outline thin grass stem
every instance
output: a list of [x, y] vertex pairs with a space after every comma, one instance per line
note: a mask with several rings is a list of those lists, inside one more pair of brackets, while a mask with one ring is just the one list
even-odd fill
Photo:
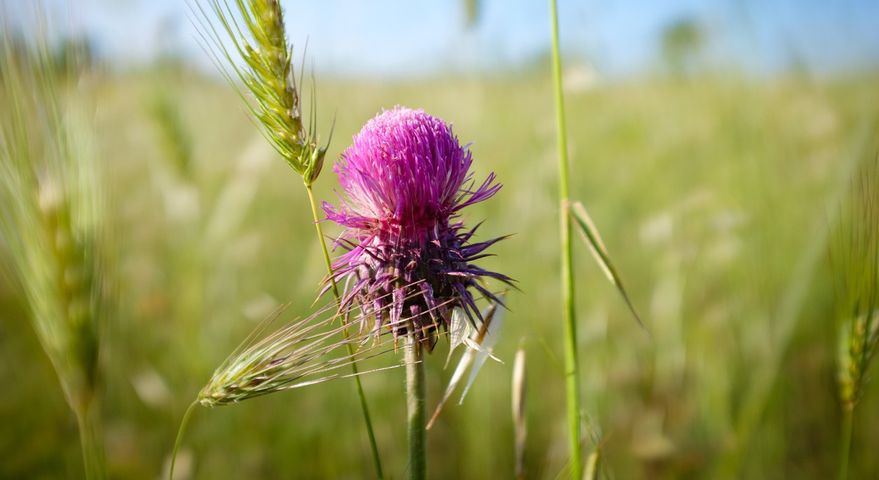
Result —
[[99, 480], [107, 478], [105, 467], [103, 444], [97, 411], [89, 405], [76, 409], [75, 414], [77, 420], [86, 479], [91, 480]]
[[169, 470], [169, 480], [173, 480], [177, 455], [190, 418], [198, 403], [198, 401], [193, 401], [186, 410], [180, 424], [172, 453], [170, 469]]
[[846, 405], [843, 409], [843, 414], [842, 425], [840, 435], [840, 452], [838, 476], [838, 480], [847, 480], [848, 476], [849, 460], [852, 441], [854, 410], [854, 405]]
[[406, 336], [405, 356], [406, 372], [407, 423], [408, 429], [409, 459], [408, 466], [409, 470], [408, 479], [413, 480], [422, 480], [426, 478], [426, 462], [425, 453], [426, 449], [425, 408], [425, 390], [423, 350], [417, 338], [411, 334]]
[[[359, 375], [359, 371], [354, 354], [353, 344], [346, 342], [347, 353], [351, 358], [351, 368], [359, 399], [368, 436], [377, 478], [383, 479], [383, 472], [379, 452], [375, 436], [368, 404]], [[323, 256], [328, 277], [331, 283], [331, 289], [337, 303], [341, 303], [341, 299], [333, 270], [332, 264], [319, 217], [312, 187], [306, 183], [306, 189], [316, 232]], [[349, 337], [347, 315], [343, 315], [343, 335], [347, 340]]]
[[559, 161], [560, 245], [561, 261], [562, 307], [564, 330], [565, 369], [568, 425], [569, 429], [569, 444], [571, 459], [571, 477], [578, 480], [581, 476], [582, 468], [582, 456], [580, 446], [580, 395], [576, 326], [572, 248], [571, 218], [569, 214], [569, 191], [567, 143], [566, 126], [562, 86], [558, 26], [557, 0], [550, 0], [550, 9], [552, 32], [552, 66], [557, 128], [557, 137]]

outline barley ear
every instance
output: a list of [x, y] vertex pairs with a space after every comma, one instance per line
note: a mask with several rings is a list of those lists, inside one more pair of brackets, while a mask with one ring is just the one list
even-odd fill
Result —
[[839, 330], [838, 347], [838, 366], [839, 396], [842, 407], [842, 419], [838, 478], [847, 479], [855, 411], [867, 379], [867, 372], [879, 344], [879, 156], [875, 160], [862, 163], [852, 183], [847, 201], [843, 204], [830, 250], [836, 288], [838, 326]]
[[[307, 122], [303, 118], [300, 90], [302, 78], [297, 82], [293, 66], [293, 47], [288, 43], [284, 23], [284, 13], [278, 0], [190, 0], [190, 7], [202, 46], [225, 77], [241, 96], [266, 139], [308, 186], [312, 185], [321, 172], [326, 152], [326, 145], [320, 145], [316, 130], [317, 117], [313, 92], [311, 112]], [[236, 81], [244, 86], [239, 87]]]
[[272, 331], [271, 326], [286, 310], [287, 306], [282, 306], [275, 312], [217, 368], [210, 380], [199, 393], [197, 402], [206, 407], [214, 407], [232, 404], [272, 393], [314, 385], [335, 379], [348, 378], [399, 367], [395, 366], [351, 373], [344, 373], [353, 363], [390, 353], [394, 350], [375, 340], [374, 333], [369, 331], [347, 335], [340, 335], [349, 325], [338, 320], [350, 312], [339, 312], [334, 302], [304, 318], [295, 319]]
[[82, 127], [90, 122], [77, 108], [78, 96], [64, 95], [64, 77], [52, 64], [45, 38], [13, 47], [13, 40], [5, 33], [0, 35], [0, 100], [4, 107], [0, 120], [0, 234], [10, 252], [10, 272], [29, 308], [30, 320], [43, 349], [53, 365], [67, 401], [79, 424], [87, 479], [104, 477], [98, 412], [94, 401], [98, 391], [101, 324], [108, 314], [107, 243], [102, 209], [104, 205], [100, 167], [91, 148], [90, 133]]
[[862, 164], [852, 183], [849, 197], [839, 218], [830, 252], [836, 286], [837, 312], [840, 331], [838, 348], [839, 362], [840, 399], [845, 408], [853, 409], [859, 400], [870, 362], [875, 354], [879, 340], [879, 158]]

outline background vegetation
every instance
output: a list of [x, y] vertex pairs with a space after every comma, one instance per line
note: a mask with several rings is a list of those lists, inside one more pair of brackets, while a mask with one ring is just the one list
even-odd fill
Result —
[[[579, 321], [584, 402], [590, 430], [601, 433], [608, 478], [714, 478], [724, 467], [739, 465], [738, 478], [827, 478], [836, 472], [841, 409], [837, 398], [834, 290], [827, 250], [829, 225], [856, 163], [875, 160], [878, 151], [879, 79], [874, 73], [818, 79], [794, 74], [759, 80], [744, 74], [690, 71], [686, 54], [671, 42], [666, 46], [683, 75], [653, 75], [611, 83], [583, 82], [583, 69], [571, 61], [565, 75], [574, 195], [588, 206], [651, 334], [640, 329], [583, 247], [577, 251]], [[157, 478], [164, 471], [181, 414], [217, 365], [279, 303], [290, 301], [293, 314], [308, 312], [324, 270], [299, 182], [258, 134], [231, 88], [214, 78], [202, 76], [180, 63], [168, 62], [125, 74], [95, 67], [63, 80], [65, 94], [93, 98], [96, 148], [110, 173], [108, 223], [118, 254], [118, 307], [105, 324], [101, 405], [109, 474], [114, 478]], [[366, 119], [395, 104], [419, 107], [452, 122], [462, 141], [472, 143], [478, 178], [494, 170], [506, 186], [496, 198], [470, 209], [469, 222], [484, 220], [483, 238], [512, 233], [485, 263], [519, 280], [496, 352], [505, 363], [488, 362], [463, 406], [449, 405], [428, 437], [431, 478], [510, 478], [515, 465], [509, 386], [515, 349], [523, 341], [528, 357], [526, 470], [529, 478], [555, 478], [565, 467], [567, 455], [559, 306], [554, 127], [548, 67], [538, 66], [515, 71], [392, 81], [317, 77], [317, 99], [324, 126], [336, 119], [335, 137], [326, 158], [334, 160]], [[370, 454], [352, 384], [343, 380], [194, 414], [177, 469], [188, 478], [359, 478], [371, 474]], [[78, 478], [82, 470], [76, 426], [48, 360], [29, 326], [25, 302], [8, 278], [0, 277], [0, 420], [0, 478]], [[394, 479], [404, 476], [405, 442], [402, 370], [364, 376], [385, 468]], [[868, 382], [854, 429], [851, 476], [864, 479], [879, 476], [879, 462], [871, 447], [879, 442], [879, 387]], [[451, 372], [441, 370], [448, 344], [441, 342], [428, 363], [428, 409], [435, 405]], [[327, 172], [315, 185], [320, 198], [333, 198], [336, 179]], [[396, 360], [388, 356], [371, 362], [388, 366]]]

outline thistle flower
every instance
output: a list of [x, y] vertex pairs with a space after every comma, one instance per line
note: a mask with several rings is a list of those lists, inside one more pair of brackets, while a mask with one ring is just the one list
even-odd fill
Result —
[[501, 188], [492, 172], [477, 186], [470, 171], [472, 156], [467, 146], [461, 146], [450, 125], [420, 110], [397, 107], [381, 113], [365, 125], [334, 168], [346, 197], [339, 208], [323, 203], [327, 218], [347, 228], [338, 242], [349, 249], [334, 264], [334, 280], [347, 283], [342, 305], [360, 305], [362, 322], [372, 317], [376, 334], [384, 324], [397, 336], [412, 335], [429, 349], [434, 345], [437, 332], [447, 331], [452, 308], [461, 307], [472, 323], [481, 318], [472, 290], [479, 292], [487, 299], [500, 303], [499, 299], [481, 284], [483, 279], [492, 278], [510, 284], [510, 277], [477, 267], [473, 262], [486, 256], [485, 250], [503, 237], [483, 242], [472, 242], [477, 227], [468, 230], [459, 219], [460, 212], [466, 207], [490, 198]]

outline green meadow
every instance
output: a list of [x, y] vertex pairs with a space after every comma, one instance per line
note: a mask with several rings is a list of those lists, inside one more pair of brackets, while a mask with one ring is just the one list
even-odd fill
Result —
[[[874, 161], [879, 153], [879, 78], [873, 74], [817, 78], [793, 75], [757, 79], [736, 73], [592, 81], [573, 60], [565, 72], [572, 197], [585, 203], [646, 327], [641, 329], [580, 240], [575, 239], [577, 321], [586, 455], [600, 444], [603, 478], [829, 478], [837, 472], [841, 413], [837, 392], [835, 289], [829, 256], [833, 225], [858, 164]], [[275, 308], [289, 302], [284, 319], [309, 315], [325, 273], [301, 182], [260, 135], [234, 91], [222, 81], [173, 65], [120, 74], [97, 69], [63, 82], [62, 96], [89, 104], [88, 126], [107, 177], [106, 223], [111, 241], [114, 306], [104, 321], [98, 401], [109, 477], [155, 479], [166, 474], [180, 417], [221, 362]], [[421, 108], [452, 123], [461, 143], [471, 143], [476, 180], [494, 171], [504, 186], [498, 195], [463, 212], [466, 223], [482, 222], [480, 239], [510, 234], [481, 265], [516, 278], [519, 291], [510, 291], [496, 361], [487, 362], [462, 405], [453, 398], [427, 436], [429, 478], [512, 478], [515, 464], [511, 393], [512, 360], [519, 345], [527, 356], [525, 471], [528, 478], [565, 478], [568, 459], [558, 268], [558, 219], [555, 126], [549, 70], [541, 67], [500, 73], [389, 80], [316, 77], [319, 131], [335, 127], [324, 170], [314, 187], [319, 198], [337, 203], [339, 189], [331, 165], [363, 124], [382, 109], [400, 105]], [[343, 379], [194, 413], [178, 458], [178, 478], [369, 478], [371, 458], [353, 381]], [[0, 420], [0, 478], [81, 478], [82, 464], [77, 427], [52, 368], [28, 320], [28, 305], [9, 275], [0, 278]], [[403, 478], [407, 469], [403, 368], [362, 376], [387, 478]], [[874, 478], [879, 472], [873, 448], [879, 441], [879, 387], [868, 381], [856, 415], [850, 478]], [[443, 370], [449, 343], [442, 338], [427, 359], [427, 409], [432, 414], [455, 365]], [[367, 361], [362, 369], [398, 365], [403, 350]], [[9, 262], [9, 253], [0, 242], [0, 263]], [[336, 225], [324, 225], [330, 237], [340, 233]]]

